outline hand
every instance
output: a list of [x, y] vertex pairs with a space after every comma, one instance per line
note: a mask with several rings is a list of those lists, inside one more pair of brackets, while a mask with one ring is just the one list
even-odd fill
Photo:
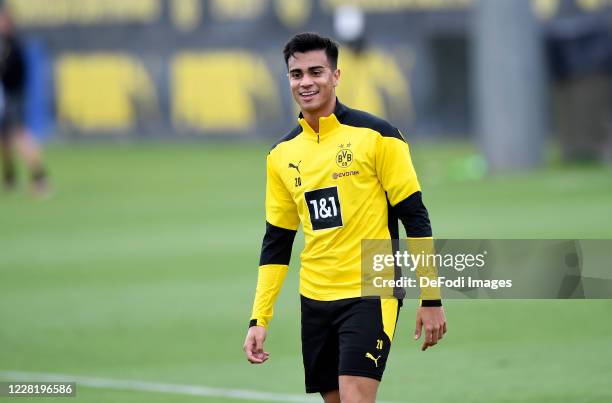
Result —
[[421, 335], [422, 328], [425, 328], [425, 338], [420, 351], [424, 351], [429, 347], [436, 345], [443, 337], [443, 336], [447, 331], [447, 326], [443, 307], [420, 307], [417, 309], [416, 320], [416, 326], [414, 339], [418, 340]]
[[263, 351], [263, 347], [266, 337], [267, 332], [265, 327], [261, 326], [253, 326], [249, 328], [244, 344], [243, 349], [249, 362], [253, 364], [263, 364], [269, 357], [269, 353]]

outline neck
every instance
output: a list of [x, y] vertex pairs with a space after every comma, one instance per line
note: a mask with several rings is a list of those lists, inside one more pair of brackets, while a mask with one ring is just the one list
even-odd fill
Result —
[[302, 115], [308, 124], [315, 132], [319, 133], [319, 117], [326, 117], [330, 115], [334, 112], [336, 104], [336, 100], [335, 95], [327, 105], [322, 106], [321, 108], [317, 110], [312, 112], [302, 111]]

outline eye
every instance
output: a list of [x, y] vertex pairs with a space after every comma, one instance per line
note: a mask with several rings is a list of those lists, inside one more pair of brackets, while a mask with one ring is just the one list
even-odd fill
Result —
[[314, 70], [312, 73], [312, 75], [316, 77], [321, 75], [322, 74], [322, 70]]
[[301, 72], [295, 71], [290, 73], [290, 77], [294, 79], [298, 79], [301, 78], [302, 75]]

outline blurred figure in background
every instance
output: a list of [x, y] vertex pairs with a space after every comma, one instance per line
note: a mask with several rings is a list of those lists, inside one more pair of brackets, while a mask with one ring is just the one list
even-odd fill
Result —
[[40, 146], [25, 125], [25, 100], [26, 64], [21, 46], [16, 35], [13, 23], [8, 11], [5, 6], [0, 12], [0, 78], [2, 86], [3, 102], [0, 119], [0, 152], [2, 163], [3, 184], [6, 190], [13, 190], [16, 184], [15, 149], [29, 168], [33, 191], [38, 196], [45, 196], [48, 192], [48, 186], [46, 173], [42, 161]]
[[403, 74], [398, 63], [392, 55], [370, 45], [366, 33], [366, 16], [362, 9], [354, 5], [348, 4], [336, 8], [334, 15], [334, 32], [343, 45], [342, 51], [339, 56], [339, 64], [342, 68], [343, 82], [337, 89], [338, 97], [353, 107], [384, 118], [392, 116], [408, 116], [412, 118], [413, 112], [410, 97], [410, 84]]
[[611, 124], [612, 95], [610, 86], [612, 82], [612, 35], [609, 21], [600, 15], [580, 14], [569, 14], [551, 23], [547, 37], [547, 54], [550, 72], [554, 83], [553, 90], [555, 105], [556, 121], [559, 134], [563, 159], [568, 162], [597, 162], [607, 159], [612, 145]]

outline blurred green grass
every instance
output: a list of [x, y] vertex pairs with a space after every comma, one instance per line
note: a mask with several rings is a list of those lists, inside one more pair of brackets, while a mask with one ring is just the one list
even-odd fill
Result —
[[[255, 285], [259, 249], [264, 228], [263, 196], [266, 144], [115, 145], [53, 146], [47, 152], [54, 190], [53, 198], [38, 202], [25, 191], [0, 196], [0, 370], [60, 373], [302, 394], [303, 386], [299, 336], [298, 255], [304, 240], [297, 238], [291, 272], [281, 294], [267, 344], [272, 357], [268, 364], [256, 368], [245, 363], [241, 350]], [[380, 394], [381, 399], [412, 402], [612, 402], [609, 382], [612, 377], [612, 300], [594, 301], [446, 301], [450, 332], [441, 345], [423, 354], [412, 340], [414, 303], [408, 302], [403, 312]], [[475, 151], [465, 144], [415, 144], [412, 151], [437, 238], [612, 238], [612, 167], [553, 167], [531, 172], [482, 177]], [[81, 388], [76, 402], [233, 401], [226, 399]]]

